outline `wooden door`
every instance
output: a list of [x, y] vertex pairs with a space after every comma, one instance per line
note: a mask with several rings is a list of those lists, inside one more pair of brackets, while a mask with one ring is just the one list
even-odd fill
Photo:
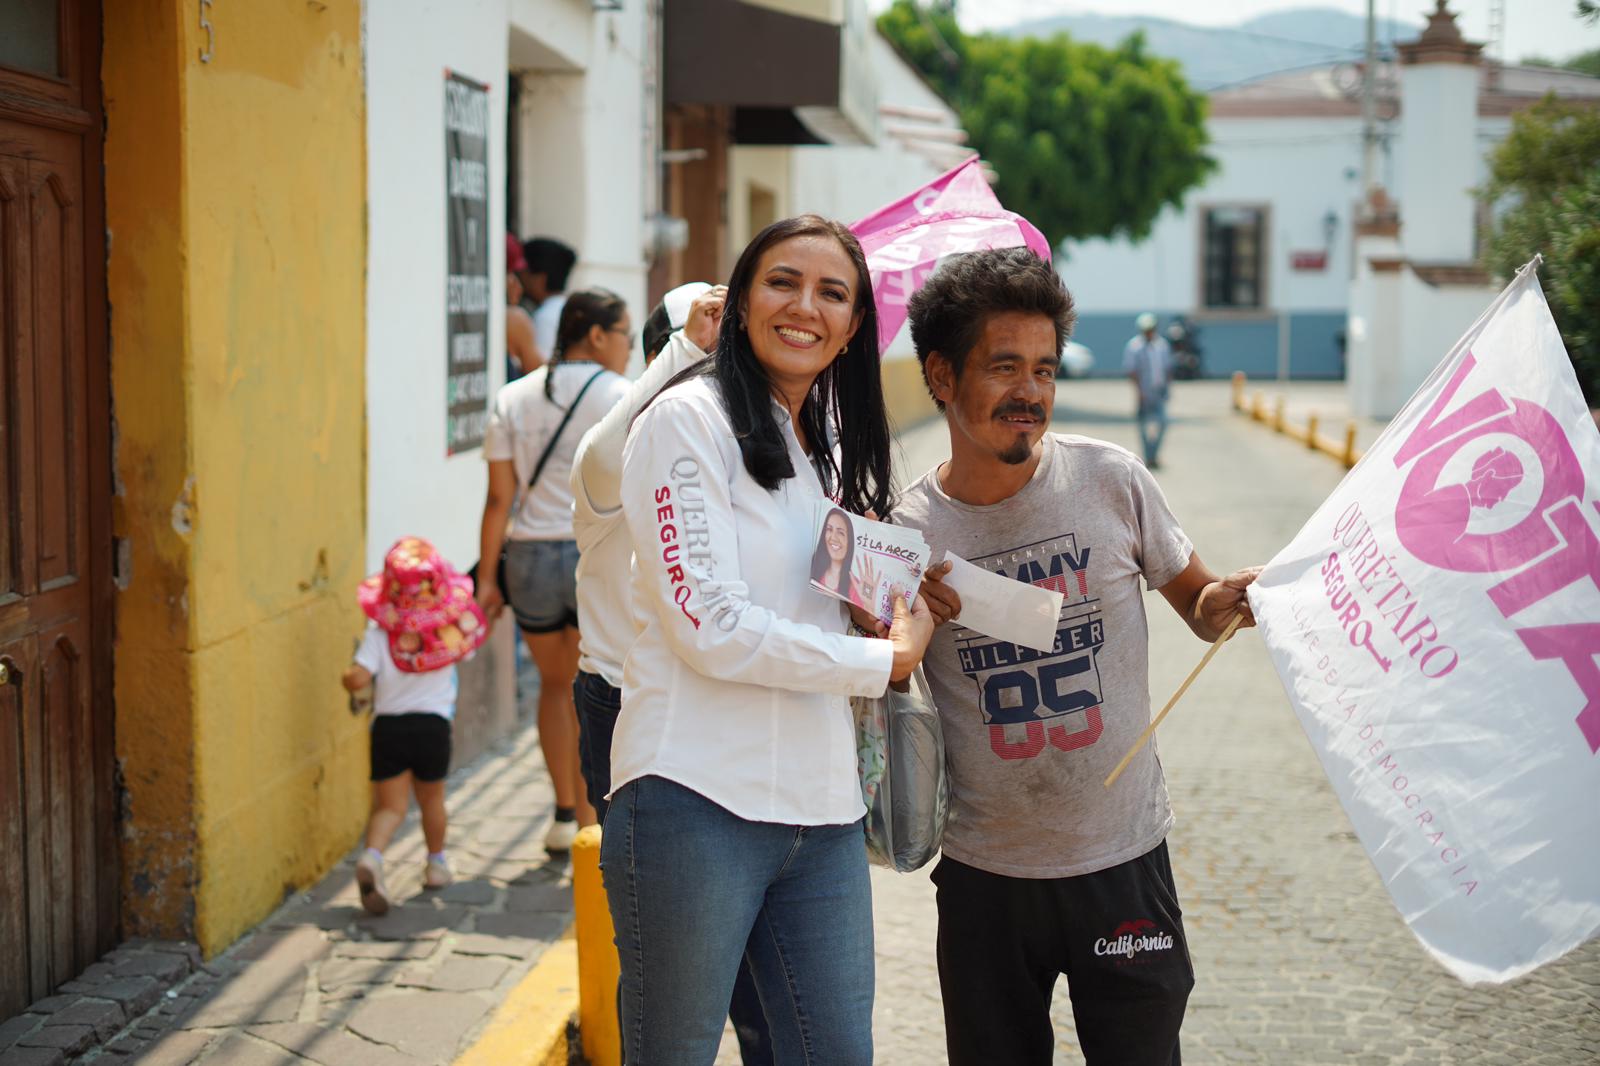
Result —
[[100, 180], [99, 10], [92, 2], [61, 1], [0, 7], [0, 229], [0, 619], [0, 1020], [68, 981], [115, 942], [118, 907], [110, 676], [109, 412], [105, 339], [103, 196]]

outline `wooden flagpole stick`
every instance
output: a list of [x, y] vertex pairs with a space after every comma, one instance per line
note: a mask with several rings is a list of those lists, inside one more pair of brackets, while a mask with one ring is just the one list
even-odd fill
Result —
[[1104, 782], [1104, 787], [1109, 788], [1119, 777], [1133, 758], [1149, 739], [1155, 730], [1220, 648], [1233, 634], [1243, 620], [1243, 613], [1236, 613], [1223, 631], [1160, 712], [1144, 730]]

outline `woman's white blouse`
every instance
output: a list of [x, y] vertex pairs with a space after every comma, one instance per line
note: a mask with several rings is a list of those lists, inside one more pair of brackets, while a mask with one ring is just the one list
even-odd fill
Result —
[[814, 518], [823, 490], [782, 409], [776, 408], [796, 474], [770, 493], [750, 477], [712, 381], [700, 376], [663, 392], [637, 419], [625, 445], [621, 498], [633, 550], [633, 603], [639, 634], [624, 663], [623, 703], [612, 747], [612, 788], [649, 774], [669, 778], [749, 820], [815, 825], [851, 823], [863, 814], [849, 696], [881, 696], [889, 680], [893, 651], [888, 640], [848, 636], [845, 606], [809, 588]]

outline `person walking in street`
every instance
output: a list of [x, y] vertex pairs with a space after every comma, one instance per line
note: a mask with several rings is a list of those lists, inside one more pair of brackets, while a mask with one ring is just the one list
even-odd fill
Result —
[[[1089, 1066], [1176, 1066], [1179, 1032], [1193, 977], [1166, 842], [1173, 815], [1153, 742], [1109, 790], [1101, 782], [1149, 721], [1148, 638], [1140, 581], [1157, 590], [1202, 641], [1215, 640], [1237, 612], [1253, 625], [1245, 591], [1257, 568], [1218, 578], [1200, 561], [1148, 470], [1125, 449], [1089, 438], [1049, 433], [1058, 355], [1075, 319], [1072, 300], [1053, 267], [1025, 248], [968, 253], [948, 260], [909, 302], [912, 337], [929, 390], [947, 422], [952, 456], [909, 487], [896, 506], [894, 520], [923, 531], [936, 559], [952, 554], [994, 573], [1066, 593], [1053, 649], [1043, 654], [952, 624], [940, 625], [924, 667], [943, 723], [953, 799], [940, 862], [932, 873], [938, 914], [937, 955], [950, 1066], [1045, 1066], [1056, 1046], [1049, 1011], [1056, 978], [1066, 975], [1080, 1043]], [[934, 576], [923, 584], [929, 607], [942, 623], [959, 618], [960, 598]]]
[[1153, 470], [1159, 469], [1158, 455], [1168, 424], [1166, 408], [1172, 369], [1171, 349], [1166, 340], [1157, 334], [1157, 318], [1153, 313], [1143, 312], [1136, 319], [1138, 333], [1128, 341], [1124, 351], [1124, 370], [1134, 384], [1136, 393], [1136, 416], [1146, 468]]
[[544, 843], [551, 852], [568, 851], [580, 825], [594, 824], [595, 816], [582, 788], [576, 716], [572, 688], [578, 665], [579, 634], [576, 592], [578, 549], [574, 539], [570, 471], [580, 437], [625, 396], [632, 329], [627, 309], [620, 296], [600, 288], [575, 292], [566, 302], [550, 363], [499, 390], [487, 426], [484, 450], [490, 473], [480, 536], [480, 561], [498, 560], [504, 547], [505, 592], [489, 579], [479, 583], [478, 600], [492, 616], [508, 601], [540, 676], [538, 723], [540, 743], [556, 796], [556, 812]]
[[[717, 354], [682, 374], [639, 413], [625, 444], [621, 501], [635, 557], [633, 594], [641, 630], [627, 657], [612, 757], [613, 786], [602, 845], [602, 867], [620, 955], [624, 1059], [634, 1066], [710, 1066], [716, 1055], [741, 957], [747, 956], [770, 1028], [775, 1063], [863, 1066], [872, 1060], [873, 933], [850, 695], [877, 696], [912, 672], [931, 634], [932, 620], [920, 596], [910, 611], [900, 602], [887, 638], [849, 635], [846, 606], [808, 587], [814, 514], [830, 496], [855, 513], [887, 513], [890, 493], [890, 437], [880, 378], [871, 280], [858, 241], [841, 225], [812, 215], [768, 225], [744, 251], [730, 277]], [[830, 414], [841, 431], [836, 451], [824, 444]]]
[[412, 795], [417, 799], [427, 851], [423, 885], [430, 890], [446, 887], [453, 879], [445, 852], [448, 818], [445, 803], [445, 779], [451, 759], [452, 723], [457, 691], [456, 663], [469, 656], [489, 635], [485, 615], [474, 599], [471, 580], [457, 573], [427, 540], [407, 536], [396, 543], [386, 555], [383, 571], [364, 580], [357, 593], [361, 606], [371, 621], [341, 682], [353, 696], [372, 686], [371, 773], [373, 796], [364, 849], [354, 871], [363, 908], [374, 915], [386, 914], [391, 902], [384, 876], [383, 853], [405, 816]]

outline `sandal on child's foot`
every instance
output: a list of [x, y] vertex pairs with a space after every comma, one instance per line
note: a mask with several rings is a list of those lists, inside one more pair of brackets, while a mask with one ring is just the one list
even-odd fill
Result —
[[355, 873], [362, 907], [369, 913], [375, 916], [381, 916], [387, 913], [390, 903], [383, 881], [382, 862], [381, 857], [374, 857], [370, 852], [363, 854], [356, 864]]

